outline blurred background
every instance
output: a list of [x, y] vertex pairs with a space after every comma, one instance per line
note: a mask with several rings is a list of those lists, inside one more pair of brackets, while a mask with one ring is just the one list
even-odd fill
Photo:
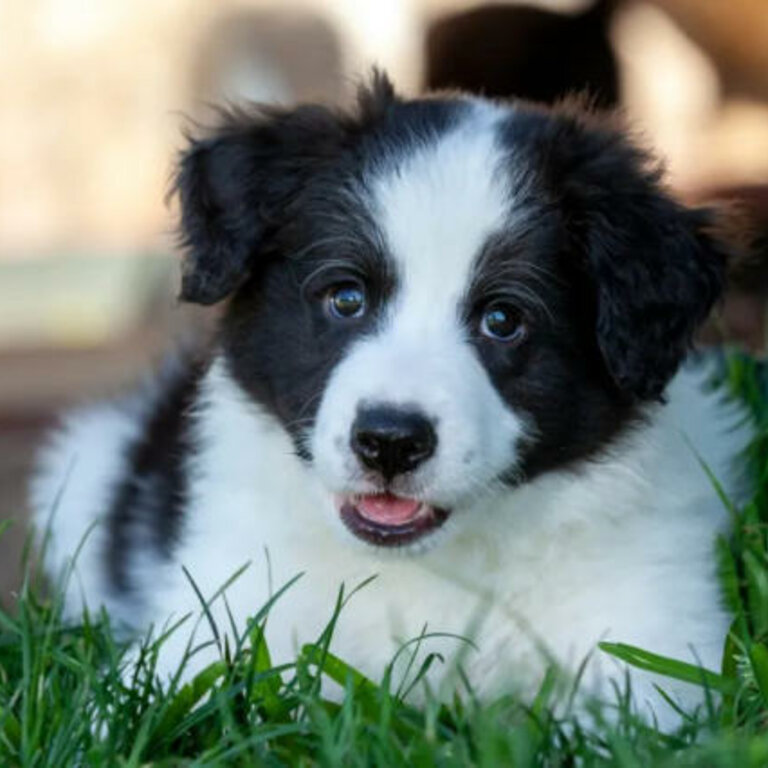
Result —
[[666, 161], [673, 190], [686, 201], [726, 198], [741, 202], [752, 223], [757, 246], [755, 263], [737, 274], [719, 320], [706, 333], [706, 341], [735, 340], [757, 353], [765, 350], [765, 300], [768, 284], [768, 0], [540, 0], [528, 3], [471, 4], [448, 0], [0, 0], [0, 518], [18, 521], [0, 539], [0, 600], [16, 585], [25, 520], [24, 485], [34, 450], [61, 407], [116, 393], [140, 376], [174, 340], [208, 324], [205, 318], [175, 302], [174, 210], [164, 202], [175, 153], [182, 145], [181, 128], [191, 120], [206, 123], [213, 103], [247, 99], [286, 103], [311, 99], [343, 104], [349, 100], [358, 79], [373, 63], [387, 68], [402, 93], [415, 94], [427, 87], [459, 87], [496, 96], [520, 96], [549, 102], [572, 90], [590, 90], [601, 107], [622, 107], [639, 133]]

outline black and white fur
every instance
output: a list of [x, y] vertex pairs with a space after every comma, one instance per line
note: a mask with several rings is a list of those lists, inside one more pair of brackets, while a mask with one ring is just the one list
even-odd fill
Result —
[[[300, 643], [314, 639], [329, 618], [338, 588], [378, 575], [342, 612], [332, 648], [358, 668], [377, 678], [400, 644], [423, 630], [473, 635], [476, 646], [461, 660], [478, 693], [534, 689], [549, 659], [573, 670], [602, 638], [622, 641], [717, 668], [728, 621], [718, 590], [712, 542], [727, 520], [699, 458], [735, 493], [731, 463], [749, 437], [733, 409], [702, 388], [702, 371], [678, 367], [723, 286], [726, 247], [715, 238], [712, 212], [684, 208], [664, 193], [655, 164], [618, 127], [571, 104], [551, 110], [453, 95], [404, 101], [383, 76], [375, 76], [350, 114], [319, 106], [231, 111], [208, 137], [193, 139], [180, 160], [177, 181], [185, 249], [182, 299], [209, 305], [228, 299], [214, 348], [196, 361], [180, 365], [131, 401], [74, 412], [45, 454], [31, 495], [39, 526], [52, 517], [47, 566], [53, 575], [64, 568], [85, 538], [66, 597], [69, 612], [104, 604], [116, 619], [138, 630], [201, 610], [182, 565], [209, 598], [244, 564], [251, 566], [227, 591], [228, 606], [241, 625], [283, 583], [300, 572], [305, 576], [276, 603], [267, 632], [275, 660], [289, 660]], [[397, 421], [404, 414], [429, 422], [430, 448], [420, 460], [388, 470], [366, 462], [352, 438], [358, 418], [378, 409]], [[355, 499], [384, 492], [421, 502], [418, 534], [406, 536], [355, 516]], [[366, 302], [359, 316], [337, 317], [329, 303], [339, 286], [353, 285]], [[504, 341], [487, 334], [488, 312], [502, 306], [516, 333]], [[584, 686], [593, 691], [618, 669], [595, 653]], [[183, 627], [165, 645], [163, 667], [172, 669], [189, 638]], [[638, 675], [634, 690], [641, 705], [651, 694], [650, 680]], [[230, 625], [221, 598], [211, 607], [223, 631]], [[450, 655], [456, 642], [432, 641]]]

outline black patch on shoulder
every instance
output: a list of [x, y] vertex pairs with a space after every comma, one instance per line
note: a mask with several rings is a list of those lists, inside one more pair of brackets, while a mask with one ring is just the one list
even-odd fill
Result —
[[106, 566], [111, 586], [118, 591], [129, 591], [132, 587], [129, 568], [132, 557], [138, 549], [149, 549], [161, 557], [169, 557], [180, 532], [187, 489], [184, 461], [191, 454], [190, 415], [207, 362], [198, 360], [184, 363], [162, 383], [162, 389], [146, 418], [141, 437], [129, 446], [125, 479], [117, 487], [107, 521], [108, 541], [105, 553]]

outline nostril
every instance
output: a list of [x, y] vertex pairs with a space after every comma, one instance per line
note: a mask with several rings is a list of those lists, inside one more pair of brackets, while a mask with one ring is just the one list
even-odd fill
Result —
[[387, 406], [379, 406], [360, 409], [353, 425], [350, 443], [352, 449], [366, 467], [380, 471], [387, 480], [400, 473], [412, 470], [435, 453], [437, 442], [437, 437], [431, 421], [419, 411], [405, 410]]
[[377, 437], [373, 434], [365, 432], [353, 432], [353, 436], [352, 440], [354, 452], [364, 455], [369, 458], [374, 458], [379, 455], [381, 446]]
[[432, 441], [425, 437], [422, 439], [404, 440], [402, 447], [403, 459], [414, 466], [430, 457], [434, 452], [434, 445]]

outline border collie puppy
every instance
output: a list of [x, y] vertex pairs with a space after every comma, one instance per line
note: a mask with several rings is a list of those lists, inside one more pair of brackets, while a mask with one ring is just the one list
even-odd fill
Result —
[[[409, 100], [398, 97], [385, 77], [376, 74], [349, 113], [318, 106], [232, 111], [209, 136], [194, 138], [180, 159], [176, 181], [185, 246], [182, 299], [208, 305], [228, 299], [215, 343], [204, 359], [176, 366], [139, 397], [74, 413], [42, 458], [32, 495], [39, 528], [50, 524], [46, 567], [56, 575], [78, 554], [66, 594], [69, 615], [100, 606], [137, 632], [202, 610], [187, 573], [210, 600], [240, 567], [250, 566], [226, 591], [228, 607], [241, 627], [288, 579], [303, 573], [272, 610], [267, 634], [275, 661], [290, 660], [299, 644], [316, 639], [329, 619], [339, 589], [378, 575], [341, 611], [333, 651], [376, 679], [400, 645], [424, 630], [472, 636], [474, 648], [443, 638], [429, 647], [456, 655], [479, 694], [534, 690], [552, 660], [572, 671], [591, 653], [583, 688], [594, 692], [625, 672], [594, 648], [606, 638], [717, 668], [729, 620], [720, 600], [712, 543], [727, 520], [701, 461], [733, 492], [739, 487], [730, 465], [749, 437], [734, 411], [703, 386], [707, 376], [681, 364], [695, 332], [722, 291], [727, 247], [718, 240], [712, 211], [682, 208], [661, 188], [657, 166], [621, 129], [571, 104], [552, 110], [454, 95]], [[189, 620], [164, 644], [163, 669], [173, 670], [189, 640]], [[639, 706], [653, 697], [652, 680], [638, 673], [633, 684]], [[220, 595], [210, 607], [222, 630], [230, 624]], [[673, 691], [690, 705], [696, 693], [681, 686]], [[195, 640], [204, 641], [208, 623], [201, 622]]]

